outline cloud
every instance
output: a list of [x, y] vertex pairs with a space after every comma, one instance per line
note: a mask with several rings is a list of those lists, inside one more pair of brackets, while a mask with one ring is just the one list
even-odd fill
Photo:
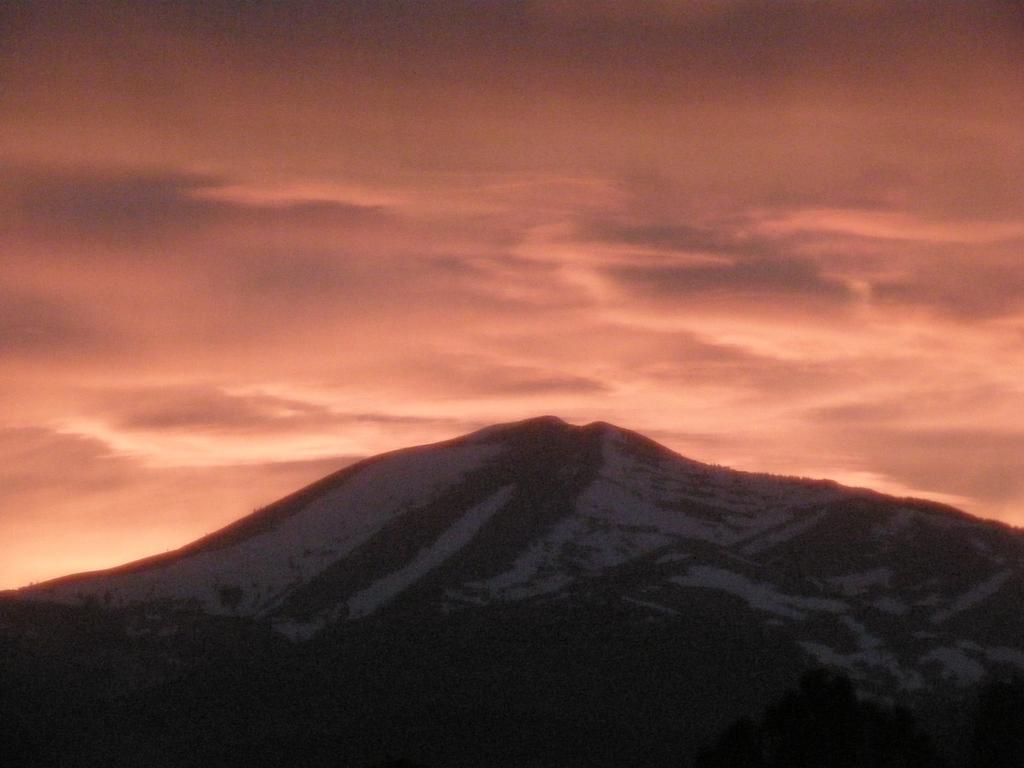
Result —
[[956, 265], [956, 255], [940, 260], [936, 259], [923, 263], [909, 274], [898, 278], [877, 281], [872, 286], [872, 296], [878, 302], [888, 304], [932, 307], [942, 312], [969, 319], [979, 319], [1018, 315], [1024, 307], [1024, 274], [1020, 267], [1020, 252], [1024, 251], [1024, 239], [1010, 245], [1009, 251], [1017, 251], [1008, 256], [975, 254], [969, 265]]
[[[893, 488], [941, 488], [974, 496], [977, 512], [1011, 515], [1013, 482], [984, 472], [956, 447], [955, 430], [1005, 473], [1016, 469], [983, 434], [1016, 431], [1024, 347], [1020, 257], [1024, 166], [1018, 116], [1024, 108], [1024, 27], [1015, 3], [899, 2], [532, 2], [246, 3], [214, 0], [183, 3], [0, 3], [0, 124], [0, 412], [0, 426], [41, 428], [19, 499], [1, 502], [38, 522], [49, 508], [64, 521], [85, 505], [74, 532], [135, 524], [133, 557], [163, 543], [138, 537], [145, 516], [212, 525], [245, 509], [261, 484], [300, 478], [290, 459], [361, 455], [452, 436], [481, 424], [551, 411], [581, 422], [602, 419], [658, 433], [696, 458], [778, 472], [878, 479]], [[939, 452], [900, 436], [916, 431], [951, 451], [944, 470]], [[16, 550], [41, 537], [27, 524], [8, 540]], [[101, 474], [76, 486], [73, 464]], [[168, 541], [184, 539], [184, 522], [163, 528]], [[953, 482], [963, 466], [977, 479]]]
[[266, 231], [269, 227], [351, 225], [383, 216], [381, 206], [320, 199], [262, 200], [258, 197], [217, 195], [230, 181], [214, 176], [146, 169], [94, 169], [21, 167], [8, 165], [2, 169], [12, 180], [8, 215], [17, 235], [53, 242], [88, 240], [115, 246], [152, 244], [217, 228], [247, 226]]
[[983, 430], [968, 428], [942, 428], [920, 429], [891, 427], [887, 428], [846, 428], [839, 437], [846, 446], [856, 449], [867, 467], [874, 471], [896, 478], [914, 487], [969, 497], [976, 503], [991, 509], [1010, 508], [1024, 501], [1024, 432], [1011, 430]]
[[638, 371], [665, 385], [712, 387], [740, 393], [748, 399], [772, 399], [782, 396], [796, 398], [834, 390], [850, 379], [851, 374], [850, 365], [835, 361], [831, 362], [783, 359], [756, 353], [738, 346], [704, 341], [695, 335], [687, 333], [675, 333], [666, 345], [660, 360], [649, 362], [647, 366], [641, 366]]
[[148, 232], [155, 234], [171, 225], [176, 228], [184, 225], [201, 226], [216, 214], [216, 206], [194, 197], [193, 193], [212, 183], [211, 179], [187, 174], [127, 173], [106, 172], [23, 176], [19, 181], [20, 218], [35, 230], [54, 230], [61, 236], [77, 236], [112, 231], [135, 237]]
[[104, 394], [102, 399], [116, 426], [131, 430], [161, 430], [270, 431], [304, 426], [328, 419], [330, 411], [322, 406], [263, 395], [234, 396], [212, 387], [156, 387], [141, 389], [125, 390]]
[[763, 255], [768, 244], [762, 240], [753, 245], [738, 242], [731, 232], [713, 228], [665, 221], [643, 224], [615, 222], [606, 220], [593, 220], [586, 223], [576, 231], [585, 240], [637, 246], [675, 251], [689, 251], [727, 256], [746, 255]]
[[604, 221], [591, 219], [574, 233], [584, 242], [613, 246], [612, 251], [599, 251], [594, 263], [605, 263], [604, 274], [639, 295], [692, 297], [699, 294], [776, 297], [781, 305], [799, 297], [827, 299], [838, 303], [855, 299], [872, 302], [879, 307], [926, 308], [966, 318], [1004, 317], [1019, 311], [1024, 290], [1019, 262], [1024, 220], [928, 219], [906, 213], [866, 209], [832, 210], [790, 209], [741, 211], [730, 219], [700, 224], [678, 223], [665, 219], [640, 224], [622, 222], [622, 211]]
[[954, 218], [929, 219], [898, 211], [882, 211], [866, 209], [832, 209], [819, 207], [808, 209], [791, 209], [763, 215], [757, 225], [764, 231], [777, 234], [798, 233], [836, 233], [870, 241], [898, 241], [915, 242], [931, 246], [948, 243], [974, 246], [1018, 240], [1024, 237], [1024, 220], [1000, 220], [993, 218]]
[[659, 297], [684, 298], [697, 294], [714, 295], [758, 295], [784, 301], [790, 296], [844, 303], [853, 298], [849, 288], [842, 282], [824, 275], [819, 265], [807, 259], [781, 257], [742, 259], [728, 264], [660, 266], [620, 266], [607, 268], [606, 273], [627, 289], [643, 294]]
[[372, 424], [382, 426], [461, 426], [451, 419], [405, 414], [339, 411], [320, 403], [262, 393], [231, 393], [212, 386], [191, 386], [179, 387], [161, 386], [108, 390], [93, 394], [94, 415], [105, 420], [114, 428], [131, 431], [241, 433], [269, 439], [283, 432], [314, 432], [327, 433], [341, 430], [348, 426]]
[[390, 384], [405, 392], [414, 392], [421, 397], [484, 402], [494, 399], [517, 399], [542, 401], [546, 397], [598, 397], [610, 391], [610, 384], [595, 377], [574, 372], [574, 360], [565, 360], [563, 366], [551, 364], [518, 364], [503, 359], [496, 352], [472, 354], [464, 351], [458, 353], [438, 351], [428, 355], [412, 353], [403, 356], [398, 365], [370, 371], [371, 376], [391, 379]]
[[0, 286], [0, 357], [79, 356], [89, 350], [106, 349], [114, 344], [114, 338], [107, 327], [103, 329], [92, 313], [53, 297]]
[[901, 487], [916, 489], [915, 494], [944, 495], [973, 511], [983, 510], [1012, 522], [1024, 498], [1024, 432], [1017, 428], [1021, 402], [1019, 393], [1000, 384], [994, 370], [987, 380], [964, 379], [946, 382], [920, 373], [907, 379], [901, 391], [867, 397], [852, 388], [846, 401], [804, 409], [802, 417], [815, 427], [825, 454], [843, 455], [847, 466], [896, 483]]
[[274, 462], [240, 466], [156, 468], [114, 452], [101, 440], [40, 428], [0, 429], [0, 534], [5, 542], [15, 542], [0, 560], [0, 590], [73, 572], [113, 566], [146, 555], [183, 545], [353, 461], [354, 457], [337, 456], [302, 462]]
[[[16, 494], [39, 493], [53, 497], [64, 497], [68, 492], [75, 493], [103, 490], [130, 477], [130, 469], [124, 461], [119, 460], [100, 442], [79, 436], [62, 436], [46, 428], [0, 428], [0, 454], [2, 458], [3, 493], [9, 497]], [[30, 505], [21, 514], [43, 513], [34, 505]], [[55, 475], [60, 477], [59, 488], [52, 488]], [[15, 507], [2, 504], [9, 516]]]
[[[1012, 85], [1022, 49], [1019, 16], [1005, 2], [808, 4], [801, 2], [715, 4], [707, 14], [667, 11], [663, 3], [647, 4], [623, 18], [567, 3], [579, 12], [551, 12], [546, 4], [495, 3], [310, 3], [299, 11], [262, 3], [222, 2], [157, 6], [127, 4], [116, 11], [94, 4], [29, 13], [4, 62], [13, 94], [48, 88], [48, 101], [28, 97], [4, 100], [11, 119], [11, 146], [28, 156], [50, 144], [50, 153], [178, 164], [191, 160], [271, 173], [284, 168], [311, 176], [332, 174], [394, 180], [412, 173], [469, 173], [570, 168], [576, 171], [661, 168], [696, 189], [760, 197], [824, 192], [846, 187], [870, 167], [913, 168], [916, 194], [937, 182], [956, 190], [947, 173], [964, 162], [964, 144], [986, 171], [1013, 167]], [[978, 117], [967, 131], [951, 118], [967, 107]]]

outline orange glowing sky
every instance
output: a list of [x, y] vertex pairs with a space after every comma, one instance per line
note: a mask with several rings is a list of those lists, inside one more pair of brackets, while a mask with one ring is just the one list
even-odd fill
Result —
[[315, 2], [39, 3], [14, 0], [0, 12], [0, 588], [120, 562], [180, 545], [360, 456], [449, 437], [488, 423], [554, 412], [575, 423], [600, 419], [637, 429], [694, 458], [748, 469], [820, 477], [948, 501], [977, 514], [1024, 525], [1024, 9], [1019, 2], [748, 2], [737, 0], [594, 2]]

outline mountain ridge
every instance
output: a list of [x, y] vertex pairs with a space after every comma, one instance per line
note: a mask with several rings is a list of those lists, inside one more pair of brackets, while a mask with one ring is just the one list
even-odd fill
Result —
[[562, 605], [590, 606], [599, 611], [624, 603], [653, 621], [679, 622], [697, 602], [711, 597], [723, 615], [736, 612], [785, 636], [806, 659], [850, 671], [882, 690], [893, 685], [910, 690], [978, 681], [993, 667], [1024, 668], [1024, 622], [1010, 613], [1024, 598], [1024, 536], [1015, 530], [931, 501], [899, 498], [825, 481], [737, 471], [688, 459], [637, 433], [599, 421], [577, 427], [550, 416], [488, 427], [452, 440], [380, 454], [340, 470], [176, 551], [105, 571], [73, 575], [18, 591], [17, 598], [97, 605], [115, 611], [148, 610], [151, 614], [188, 608], [212, 615], [254, 618], [297, 642], [369, 619], [387, 622], [398, 618]]
[[839, 488], [854, 493], [879, 496], [886, 499], [930, 507], [939, 513], [947, 513], [1019, 533], [1024, 530], [999, 521], [976, 517], [951, 505], [923, 498], [888, 494], [866, 487], [845, 485], [830, 479], [749, 471], [696, 460], [678, 454], [641, 433], [600, 420], [581, 425], [573, 425], [555, 415], [545, 415], [517, 421], [491, 425], [464, 435], [436, 442], [396, 449], [361, 459], [300, 488], [212, 532], [172, 550], [147, 556], [111, 567], [67, 574], [23, 587], [5, 590], [7, 594], [22, 593], [90, 577], [135, 572], [162, 565], [184, 556], [227, 547], [240, 535], [259, 533], [263, 527], [273, 527], [277, 519], [295, 513], [312, 498], [359, 471], [390, 457], [443, 446], [496, 437], [511, 431], [531, 431], [537, 428], [551, 427], [594, 432], [609, 429], [644, 442], [655, 450], [668, 453], [693, 464], [754, 477], [760, 477]]
[[81, 765], [116, 765], [125, 729], [151, 765], [287, 765], [293, 753], [316, 754], [310, 765], [369, 765], [382, 759], [382, 747], [437, 765], [566, 768], [631, 764], [676, 765], [729, 723], [760, 710], [810, 669], [826, 667], [849, 676], [863, 696], [912, 707], [940, 734], [977, 685], [1024, 672], [1024, 534], [935, 502], [900, 498], [823, 481], [737, 471], [688, 459], [641, 435], [600, 421], [575, 427], [551, 416], [489, 427], [449, 441], [390, 452], [353, 464], [173, 553], [107, 571], [68, 577], [5, 595], [0, 602], [0, 663], [23, 681], [49, 680], [42, 707], [61, 702], [69, 683], [98, 714], [67, 735], [57, 766], [95, 737]]

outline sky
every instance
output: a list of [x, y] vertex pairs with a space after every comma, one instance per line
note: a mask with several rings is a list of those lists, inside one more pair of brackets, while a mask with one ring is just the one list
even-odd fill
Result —
[[689, 457], [749, 470], [816, 477], [954, 504], [974, 514], [1024, 526], [1024, 4], [1018, 2], [757, 2], [742, 0], [543, 2], [26, 2], [11, 0], [0, 12], [0, 589], [115, 564], [183, 545], [357, 458], [455, 436], [487, 424], [552, 413], [578, 424], [600, 419], [643, 432]]

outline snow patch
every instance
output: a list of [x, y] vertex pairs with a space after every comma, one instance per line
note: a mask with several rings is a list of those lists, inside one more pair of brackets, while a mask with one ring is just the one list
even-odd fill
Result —
[[874, 587], [888, 587], [894, 571], [886, 566], [865, 571], [852, 573], [827, 579], [828, 583], [838, 588], [847, 596], [859, 596]]
[[623, 596], [623, 600], [632, 604], [647, 608], [659, 613], [672, 616], [678, 616], [679, 612], [672, 608], [656, 603], [644, 600]]
[[973, 650], [982, 654], [989, 660], [993, 662], [1008, 664], [1024, 669], [1024, 654], [1021, 650], [1003, 646], [995, 647], [985, 647], [973, 642], [967, 641], [959, 644], [961, 648]]
[[683, 561], [692, 559], [692, 555], [684, 552], [673, 552], [660, 556], [655, 562], [658, 564], [665, 564]]
[[286, 637], [293, 642], [303, 642], [310, 639], [323, 628], [325, 622], [318, 620], [308, 622], [290, 621], [276, 621], [272, 623], [272, 629], [276, 632]]
[[748, 555], [758, 554], [790, 540], [810, 530], [820, 523], [826, 515], [825, 511], [807, 515], [803, 518], [789, 525], [785, 525], [760, 535], [754, 540], [744, 546], [741, 551]]
[[882, 670], [896, 679], [902, 688], [909, 691], [922, 689], [925, 684], [922, 676], [917, 671], [905, 669], [893, 654], [875, 649], [846, 654], [841, 653], [826, 645], [810, 642], [798, 642], [799, 646], [816, 660], [818, 664], [846, 669], [856, 676], [860, 673], [873, 668]]
[[598, 572], [621, 565], [671, 544], [674, 540], [662, 533], [648, 529], [624, 525], [608, 517], [579, 513], [562, 519], [541, 538], [533, 542], [513, 563], [509, 570], [485, 580], [469, 582], [462, 585], [462, 597], [471, 602], [496, 600], [515, 600], [547, 594], [561, 589], [576, 580], [570, 573], [582, 571]]
[[893, 615], [904, 615], [909, 609], [905, 604], [898, 600], [890, 596], [883, 596], [871, 602], [870, 605], [881, 612]]
[[560, 557], [562, 548], [584, 535], [585, 531], [582, 519], [571, 517], [561, 521], [549, 531], [548, 535], [530, 545], [513, 563], [511, 569], [488, 579], [465, 583], [462, 588], [473, 596], [459, 595], [460, 599], [483, 603], [491, 599], [514, 600], [545, 594], [559, 589], [573, 580], [563, 572]]
[[980, 663], [966, 655], [961, 649], [949, 647], [940, 647], [934, 649], [920, 658], [919, 663], [923, 665], [938, 664], [942, 669], [942, 676], [953, 681], [958, 685], [963, 687], [977, 683], [985, 677], [985, 669]]
[[309, 502], [305, 507], [273, 527], [222, 549], [202, 551], [162, 565], [131, 573], [103, 574], [24, 592], [25, 597], [72, 603], [91, 598], [115, 608], [152, 600], [196, 603], [209, 613], [232, 615], [268, 615], [292, 591], [372, 537], [392, 518], [430, 502], [441, 491], [459, 483], [465, 475], [497, 457], [504, 450], [501, 445], [466, 444], [410, 450], [387, 456], [369, 464]]
[[931, 618], [932, 623], [938, 624], [944, 622], [953, 616], [964, 611], [993, 596], [1008, 581], [1012, 574], [1011, 570], [1004, 570], [965, 592], [958, 597], [946, 608], [935, 613]]
[[348, 601], [349, 615], [353, 620], [370, 614], [415, 583], [426, 574], [439, 566], [464, 547], [479, 531], [510, 499], [514, 485], [507, 485], [485, 501], [466, 512], [428, 547], [421, 550], [413, 560], [403, 568], [378, 580], [365, 589], [355, 594]]
[[[605, 430], [602, 442], [602, 468], [598, 477], [584, 495], [588, 513], [612, 517], [626, 525], [649, 526], [669, 535], [724, 544], [734, 544], [782, 526], [793, 519], [793, 512], [843, 496], [845, 492], [836, 487], [806, 484], [787, 478], [738, 472], [670, 456], [653, 457], [637, 452], [626, 435], [614, 430]], [[779, 541], [800, 531], [779, 531]]]
[[874, 526], [873, 530], [876, 536], [884, 538], [888, 538], [903, 532], [910, 527], [919, 516], [917, 512], [906, 507], [898, 509], [886, 522]]
[[989, 647], [983, 649], [984, 654], [992, 661], [1010, 664], [1018, 667], [1024, 670], [1024, 653], [1019, 650], [1005, 647]]
[[687, 575], [669, 578], [671, 582], [683, 587], [693, 587], [723, 591], [741, 598], [752, 608], [788, 618], [798, 620], [805, 619], [808, 612], [844, 613], [850, 607], [844, 602], [836, 600], [787, 594], [780, 592], [771, 584], [754, 582], [737, 573], [707, 566], [696, 566], [690, 568]]
[[730, 532], [724, 526], [658, 504], [650, 499], [638, 496], [630, 487], [600, 476], [579, 498], [577, 508], [584, 515], [628, 527], [653, 529], [661, 533], [681, 538], [723, 543], [731, 539]]
[[865, 626], [850, 616], [841, 616], [840, 620], [854, 635], [858, 647], [863, 651], [869, 651], [877, 649], [884, 645], [882, 640], [869, 632]]

